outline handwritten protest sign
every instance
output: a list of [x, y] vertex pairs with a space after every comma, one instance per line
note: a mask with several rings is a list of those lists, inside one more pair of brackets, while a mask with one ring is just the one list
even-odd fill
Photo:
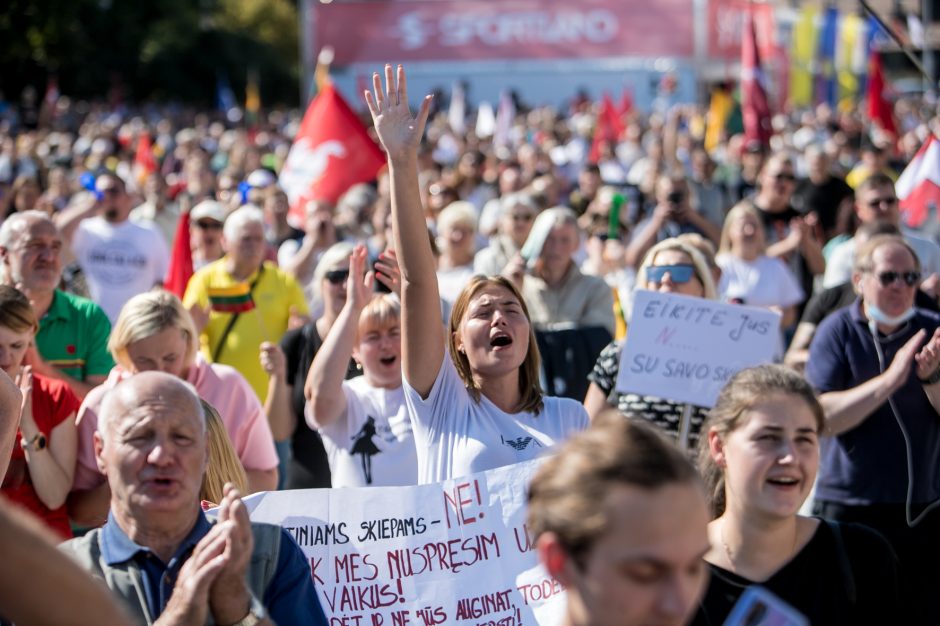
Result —
[[436, 484], [419, 486], [271, 492], [245, 499], [253, 520], [281, 525], [295, 537], [310, 562], [311, 572], [330, 626], [382, 626], [460, 624], [479, 626], [527, 626], [559, 624], [563, 615], [564, 589], [538, 565], [533, 543], [525, 525], [525, 488], [540, 461], [531, 461]]
[[699, 298], [641, 290], [636, 290], [628, 335], [621, 357], [616, 389], [620, 393], [635, 393], [708, 407], [713, 406], [720, 390], [731, 376], [740, 369], [772, 361], [780, 346], [779, 314], [762, 308], [733, 305]]

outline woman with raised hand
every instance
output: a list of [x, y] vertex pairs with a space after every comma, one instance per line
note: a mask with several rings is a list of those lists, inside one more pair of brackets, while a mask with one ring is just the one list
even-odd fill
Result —
[[712, 549], [705, 555], [713, 576], [693, 625], [722, 625], [739, 597], [751, 585], [761, 585], [797, 609], [813, 624], [897, 624], [898, 591], [896, 559], [887, 541], [875, 531], [861, 525], [836, 523], [797, 514], [812, 487], [819, 463], [819, 438], [824, 422], [823, 412], [810, 385], [794, 371], [776, 364], [741, 370], [726, 384], [710, 413], [700, 443], [700, 466], [712, 505], [714, 520], [708, 525]]
[[374, 91], [365, 94], [378, 136], [388, 156], [392, 199], [392, 223], [402, 282], [402, 358], [405, 394], [413, 424], [418, 457], [419, 483], [434, 482], [531, 459], [568, 435], [587, 426], [587, 416], [582, 407], [573, 400], [543, 397], [539, 384], [539, 355], [525, 302], [509, 280], [499, 277], [474, 277], [455, 300], [446, 334], [439, 332], [439, 293], [434, 263], [419, 194], [417, 151], [427, 120], [431, 96], [425, 97], [416, 118], [412, 116], [408, 104], [405, 74], [400, 65], [396, 75], [389, 64], [385, 69], [385, 88], [377, 72], [373, 77]]
[[[401, 358], [400, 302], [394, 294], [374, 294], [373, 287], [376, 277], [392, 289], [390, 278], [394, 274], [382, 272], [385, 263], [376, 264], [379, 272], [366, 272], [367, 252], [363, 245], [358, 245], [350, 258], [345, 304], [314, 359], [304, 388], [308, 402], [305, 409], [306, 423], [320, 433], [328, 455], [333, 487], [412, 485], [417, 483], [417, 461], [414, 439], [402, 388]], [[352, 356], [364, 375], [344, 381], [347, 364]]]

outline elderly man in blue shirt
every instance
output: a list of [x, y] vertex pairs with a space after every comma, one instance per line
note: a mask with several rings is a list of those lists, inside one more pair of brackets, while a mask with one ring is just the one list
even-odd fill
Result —
[[208, 624], [248, 626], [259, 624], [327, 624], [303, 553], [289, 534], [276, 526], [252, 523], [236, 489], [228, 484], [215, 524], [206, 519], [200, 507], [200, 491], [207, 460], [207, 437], [203, 412], [195, 391], [186, 383], [162, 372], [145, 372], [119, 384], [103, 403], [94, 443], [98, 465], [108, 479], [111, 490], [111, 509], [106, 525], [62, 546], [94, 575], [102, 579], [142, 624]]

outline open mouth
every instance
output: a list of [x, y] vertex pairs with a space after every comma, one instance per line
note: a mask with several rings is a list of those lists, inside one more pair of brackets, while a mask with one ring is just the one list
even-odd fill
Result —
[[512, 344], [512, 340], [509, 336], [503, 335], [499, 335], [491, 339], [491, 347], [504, 347], [508, 346]]
[[397, 357], [393, 356], [385, 356], [387, 357], [382, 357], [379, 359], [382, 364], [386, 366], [389, 366], [395, 363]]

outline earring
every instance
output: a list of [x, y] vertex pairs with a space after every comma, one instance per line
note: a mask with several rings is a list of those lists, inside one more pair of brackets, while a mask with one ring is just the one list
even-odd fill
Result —
[[356, 368], [358, 371], [362, 371], [362, 364], [358, 361], [356, 361]]

